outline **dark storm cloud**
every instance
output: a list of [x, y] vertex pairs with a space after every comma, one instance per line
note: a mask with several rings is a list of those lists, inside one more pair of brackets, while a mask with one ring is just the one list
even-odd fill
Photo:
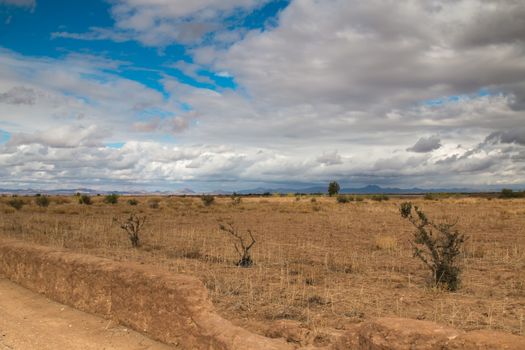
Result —
[[431, 152], [441, 147], [441, 141], [439, 137], [437, 136], [431, 136], [427, 137], [423, 137], [418, 140], [412, 147], [408, 148], [407, 147], [407, 151], [419, 153], [426, 153]]
[[12, 88], [6, 92], [0, 94], [0, 103], [3, 103], [17, 105], [31, 105], [35, 104], [37, 97], [37, 93], [32, 89], [21, 86], [17, 86]]

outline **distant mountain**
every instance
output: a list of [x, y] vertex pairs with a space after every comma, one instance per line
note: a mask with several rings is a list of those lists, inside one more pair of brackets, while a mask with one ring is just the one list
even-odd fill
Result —
[[196, 192], [188, 188], [185, 188], [177, 190], [172, 194], [187, 195], [191, 195], [196, 194]]
[[185, 188], [173, 191], [115, 191], [97, 190], [86, 188], [64, 189], [45, 190], [37, 189], [0, 189], [0, 194], [34, 195], [38, 193], [42, 194], [53, 195], [73, 195], [77, 193], [92, 195], [102, 194], [102, 195], [114, 193], [120, 195], [146, 195], [150, 194], [163, 195], [191, 195], [197, 193], [188, 188]]
[[[375, 185], [366, 185], [368, 186], [357, 188], [341, 188], [340, 193], [345, 194], [413, 194], [436, 193], [440, 192], [461, 193], [480, 192], [479, 190], [475, 190], [464, 188], [455, 188], [449, 189], [437, 188], [433, 189], [411, 188], [406, 189], [400, 188], [391, 188], [387, 187], [385, 188]], [[275, 193], [327, 193], [327, 186], [312, 186], [314, 187], [298, 188], [278, 188], [276, 189], [259, 187], [255, 189], [243, 190], [236, 192], [240, 194], [252, 194]]]
[[[184, 188], [172, 191], [111, 191], [97, 190], [86, 188], [77, 188], [73, 189], [61, 189], [49, 190], [27, 189], [0, 189], [0, 194], [34, 195], [38, 193], [52, 195], [72, 195], [78, 193], [86, 194], [90, 195], [115, 193], [121, 195], [197, 195], [203, 193], [194, 191], [189, 188]], [[477, 190], [465, 188], [437, 188], [425, 189], [416, 187], [412, 188], [382, 187], [375, 185], [367, 185], [367, 186], [356, 188], [348, 188], [342, 187], [340, 193], [345, 194], [413, 194], [436, 193], [440, 192], [457, 193], [489, 192], [492, 190]], [[327, 193], [327, 186], [312, 186], [303, 188], [291, 187], [272, 188], [268, 187], [259, 187], [252, 189], [233, 191], [218, 190], [214, 191], [205, 191], [208, 193], [218, 195], [228, 195], [233, 193], [244, 194], [284, 193]]]

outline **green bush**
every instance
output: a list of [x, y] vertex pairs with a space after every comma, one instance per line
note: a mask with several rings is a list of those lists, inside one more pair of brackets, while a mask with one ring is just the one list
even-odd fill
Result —
[[207, 206], [211, 205], [215, 201], [215, 197], [211, 195], [203, 195], [202, 197], [201, 195], [201, 200], [205, 206]]
[[432, 193], [426, 193], [423, 198], [426, 200], [437, 200], [438, 198], [436, 194]]
[[338, 195], [336, 199], [338, 203], [348, 203], [350, 201], [350, 197], [346, 195]]
[[92, 203], [91, 197], [85, 194], [83, 195], [79, 195], [78, 199], [79, 203], [80, 204], [89, 205], [93, 204]]
[[104, 199], [104, 203], [111, 204], [117, 204], [119, 196], [117, 194], [113, 193], [112, 194], [106, 195]]
[[35, 202], [38, 206], [43, 207], [48, 207], [50, 203], [50, 201], [48, 197], [46, 196], [40, 196], [42, 195], [35, 197]]
[[17, 198], [13, 198], [7, 202], [8, 204], [9, 205], [17, 210], [20, 210], [26, 203], [21, 199]]
[[138, 205], [139, 201], [138, 203], [138, 200], [134, 199], [129, 199], [127, 202], [129, 205], [134, 206]]
[[400, 212], [401, 216], [409, 221], [416, 229], [413, 235], [413, 240], [409, 242], [412, 245], [414, 256], [417, 257], [431, 270], [434, 283], [437, 286], [442, 286], [451, 291], [456, 291], [459, 287], [460, 280], [459, 276], [461, 271], [458, 262], [466, 237], [453, 228], [457, 222], [450, 223], [446, 222], [437, 224], [432, 221], [416, 206], [413, 207], [410, 202], [403, 202], [400, 207]]
[[387, 195], [381, 194], [377, 194], [379, 195], [373, 195], [369, 198], [372, 200], [377, 201], [381, 202], [379, 201], [384, 201], [389, 200], [389, 197]]

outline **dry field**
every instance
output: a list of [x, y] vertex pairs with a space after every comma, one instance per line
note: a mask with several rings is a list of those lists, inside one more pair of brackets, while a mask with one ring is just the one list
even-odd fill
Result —
[[[491, 329], [525, 335], [525, 199], [450, 198], [437, 200], [411, 199], [433, 219], [458, 218], [458, 229], [469, 237], [462, 262], [462, 286], [458, 292], [452, 293], [430, 288], [428, 282], [429, 273], [412, 254], [409, 242], [413, 227], [399, 216], [399, 204], [405, 200], [393, 198], [382, 202], [367, 200], [339, 205], [334, 198], [304, 196], [298, 199], [294, 197], [262, 197], [244, 198], [237, 204], [227, 197], [217, 198], [212, 205], [206, 207], [198, 197], [135, 197], [139, 203], [135, 207], [126, 202], [133, 197], [120, 197], [117, 205], [103, 203], [103, 197], [93, 197], [93, 205], [79, 205], [76, 197], [53, 197], [49, 206], [45, 208], [35, 205], [35, 197], [17, 197], [28, 203], [18, 211], [7, 204], [12, 197], [0, 197], [0, 235], [124, 261], [131, 260], [160, 266], [174, 272], [191, 274], [200, 278], [207, 287], [219, 313], [243, 327], [262, 333], [277, 319], [289, 319], [298, 321], [317, 335], [316, 343], [323, 344], [326, 328], [343, 329], [350, 324], [378, 316], [395, 316], [436, 321], [467, 330], [478, 329]], [[253, 249], [254, 267], [244, 268], [234, 266], [238, 258], [232, 237], [219, 230], [219, 224], [230, 221], [242, 232], [250, 228], [257, 242]], [[126, 234], [113, 218], [123, 219], [132, 212], [148, 216], [141, 235], [142, 247], [132, 249]], [[157, 200], [158, 208], [151, 205]]]

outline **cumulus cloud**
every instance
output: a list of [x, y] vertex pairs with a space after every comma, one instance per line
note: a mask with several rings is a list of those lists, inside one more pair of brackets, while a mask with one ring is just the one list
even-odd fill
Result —
[[442, 146], [440, 138], [436, 135], [432, 135], [434, 136], [424, 137], [420, 138], [412, 147], [407, 148], [407, 152], [408, 151], [419, 153], [428, 153], [440, 148]]

